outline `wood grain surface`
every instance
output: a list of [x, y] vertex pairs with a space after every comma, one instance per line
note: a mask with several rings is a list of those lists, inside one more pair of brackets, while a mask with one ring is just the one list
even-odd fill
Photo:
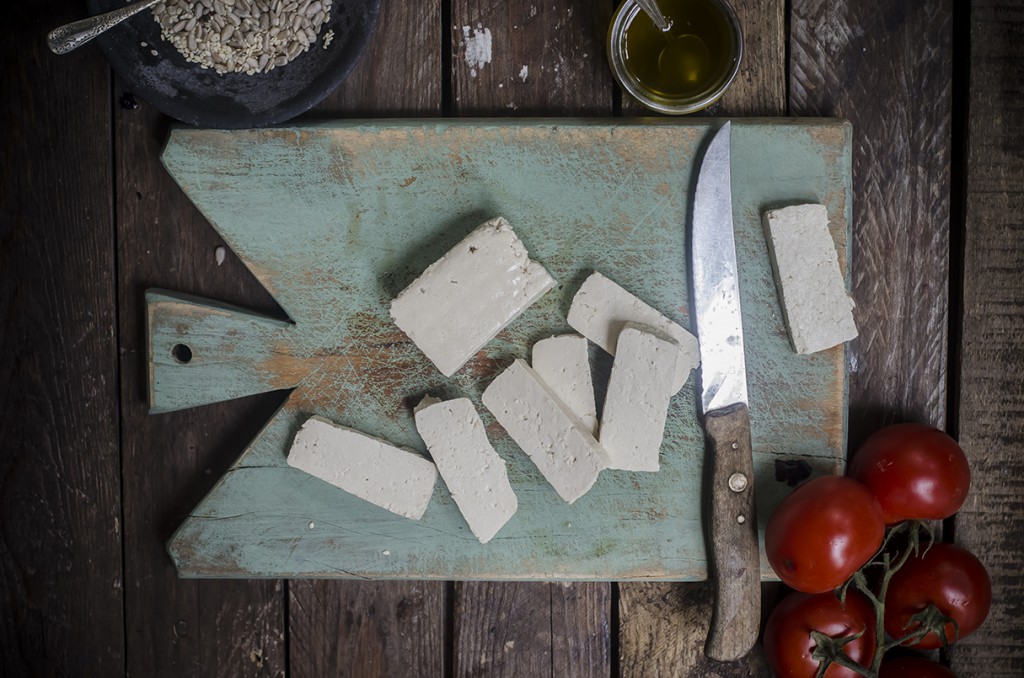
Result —
[[[166, 539], [282, 400], [278, 393], [156, 417], [145, 413], [142, 295], [146, 287], [159, 286], [207, 296], [280, 317], [282, 312], [229, 250], [217, 265], [218, 237], [157, 163], [169, 122], [140, 99], [136, 109], [93, 45], [60, 59], [44, 51], [44, 32], [84, 14], [81, 2], [28, 0], [12, 5], [0, 60], [0, 450], [0, 674], [6, 676], [412, 675], [767, 676], [759, 651], [740, 662], [719, 665], [702, 655], [712, 597], [707, 584], [366, 583], [178, 580], [163, 547]], [[850, 346], [850, 450], [883, 423], [914, 419], [956, 429], [974, 470], [973, 492], [948, 537], [978, 552], [992, 573], [996, 601], [989, 622], [954, 650], [950, 662], [961, 678], [1022, 675], [1024, 668], [1020, 539], [1022, 328], [1021, 243], [1024, 4], [1020, 0], [918, 1], [735, 0], [746, 33], [747, 63], [727, 97], [702, 115], [842, 116], [854, 128], [854, 293], [861, 336]], [[428, 0], [383, 4], [379, 28], [356, 72], [310, 116], [539, 115], [647, 115], [613, 86], [602, 43], [614, 1], [584, 4], [562, 0]], [[468, 45], [490, 33], [487, 63], [466, 60]], [[970, 76], [969, 101], [959, 120], [952, 114], [954, 97], [969, 95], [953, 64]], [[768, 613], [781, 587], [763, 586], [763, 610]], [[953, 151], [969, 121], [962, 167]], [[966, 25], [970, 39], [953, 41]]]
[[853, 296], [857, 306], [853, 314], [861, 335], [849, 345], [850, 377], [850, 448], [851, 454], [870, 431], [902, 419], [946, 426], [946, 376], [948, 333], [948, 300], [953, 2], [908, 3], [794, 0], [790, 20], [790, 113], [799, 116], [817, 115], [845, 117], [852, 122], [854, 131], [854, 191]]
[[345, 582], [307, 580], [289, 582], [289, 602], [290, 674], [293, 678], [400, 676], [440, 676], [446, 673], [445, 646], [449, 643], [445, 616], [446, 592], [444, 584], [432, 582]]
[[491, 0], [451, 0], [451, 55], [453, 113], [462, 116], [562, 116], [609, 115], [612, 108], [612, 77], [606, 63], [603, 41], [610, 18], [609, 3], [580, 3], [569, 0], [498, 2]]
[[[289, 672], [293, 676], [351, 676], [355, 678], [382, 676], [437, 676], [447, 671], [445, 646], [449, 644], [446, 603], [450, 585], [440, 582], [315, 581], [289, 583], [288, 625], [291, 641]], [[441, 31], [441, 0], [413, 3], [382, 2], [378, 27], [367, 51], [344, 84], [310, 113], [310, 117], [438, 116], [442, 110]]]
[[0, 235], [0, 675], [114, 675], [123, 671], [124, 643], [117, 371], [113, 232], [109, 70], [98, 53], [87, 53], [70, 63], [48, 52], [41, 37], [55, 22], [73, 20], [79, 8], [70, 2], [55, 4], [33, 0], [10, 7], [0, 57]]
[[610, 612], [609, 585], [600, 583], [560, 583], [512, 582], [508, 583], [468, 582], [457, 586], [454, 603], [454, 675], [458, 677], [489, 676], [563, 676], [570, 678], [608, 676], [610, 672]]
[[1024, 674], [1024, 625], [1019, 617], [1024, 586], [1021, 578], [1023, 517], [1019, 501], [1024, 492], [1024, 458], [1020, 453], [1024, 438], [1024, 422], [1019, 414], [1024, 404], [1024, 298], [1024, 217], [1020, 209], [1024, 199], [1024, 1], [1011, 3], [973, 2], [970, 14], [970, 90], [965, 212], [959, 410], [959, 439], [971, 463], [974, 482], [968, 500], [955, 521], [955, 540], [975, 553], [988, 568], [994, 589], [992, 612], [983, 627], [954, 647], [951, 664], [958, 675], [1017, 676]]
[[146, 398], [144, 291], [155, 286], [216, 298], [271, 314], [278, 313], [276, 305], [229, 251], [222, 265], [216, 263], [216, 248], [224, 244], [160, 166], [157, 154], [167, 130], [167, 120], [142, 101], [133, 109], [124, 85], [117, 80], [113, 91], [117, 105], [114, 113], [117, 214], [122, 443], [125, 529], [124, 542], [126, 619], [146, 622], [126, 624], [126, 669], [130, 674], [152, 676], [279, 675], [286, 669], [284, 587], [281, 582], [190, 581], [178, 579], [164, 548], [166, 539], [281, 402], [280, 393], [163, 415], [149, 415]]
[[[452, 0], [450, 20], [451, 48], [452, 113], [461, 116], [610, 115], [612, 111], [611, 75], [605, 65], [602, 41], [610, 15], [609, 3], [581, 8], [578, 3], [561, 0], [534, 2], [494, 2], [490, 0]], [[455, 584], [453, 659], [455, 676], [514, 676], [537, 675], [607, 676], [611, 674], [610, 627], [606, 610], [596, 624], [593, 612], [607, 609], [611, 595], [610, 583], [566, 584], [476, 582]], [[488, 63], [481, 63], [481, 55], [489, 56]], [[573, 605], [561, 604], [571, 598]]]

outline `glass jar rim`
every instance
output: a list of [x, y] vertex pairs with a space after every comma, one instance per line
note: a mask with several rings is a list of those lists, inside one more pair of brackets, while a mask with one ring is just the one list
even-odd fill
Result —
[[684, 99], [673, 99], [657, 95], [643, 87], [627, 70], [623, 53], [625, 30], [642, 10], [635, 0], [624, 0], [616, 12], [609, 29], [608, 42], [608, 55], [611, 68], [618, 84], [632, 96], [645, 106], [659, 112], [669, 114], [684, 114], [696, 112], [710, 106], [722, 96], [736, 78], [744, 51], [744, 38], [738, 17], [730, 3], [725, 0], [706, 0], [720, 9], [733, 33], [733, 50], [731, 66], [725, 76], [712, 88], [698, 96]]

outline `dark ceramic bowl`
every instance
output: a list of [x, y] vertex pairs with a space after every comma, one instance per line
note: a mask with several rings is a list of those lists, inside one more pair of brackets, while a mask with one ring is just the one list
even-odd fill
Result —
[[[233, 129], [265, 126], [285, 121], [308, 110], [322, 100], [345, 79], [362, 53], [377, 22], [380, 0], [334, 0], [330, 15], [321, 30], [320, 36], [333, 29], [334, 37], [326, 50], [319, 41], [286, 65], [265, 73], [250, 75], [239, 73], [220, 74], [186, 61], [175, 47], [161, 38], [159, 25], [149, 10], [145, 10], [96, 39], [113, 68], [133, 92], [169, 116], [193, 126]], [[125, 4], [123, 0], [86, 0], [90, 15], [106, 12]]]

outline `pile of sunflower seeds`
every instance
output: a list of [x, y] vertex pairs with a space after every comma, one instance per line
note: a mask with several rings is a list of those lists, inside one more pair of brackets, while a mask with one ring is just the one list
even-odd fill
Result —
[[163, 39], [172, 44], [189, 61], [222, 74], [240, 71], [249, 75], [271, 70], [284, 65], [315, 44], [321, 29], [330, 15], [332, 0], [165, 0], [152, 7], [153, 16], [160, 25]]

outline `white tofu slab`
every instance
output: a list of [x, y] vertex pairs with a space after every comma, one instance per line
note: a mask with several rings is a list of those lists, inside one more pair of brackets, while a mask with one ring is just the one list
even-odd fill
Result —
[[644, 326], [628, 322], [619, 335], [601, 422], [599, 439], [610, 459], [609, 468], [636, 471], [659, 471], [659, 459], [670, 400], [674, 392], [674, 377], [680, 354], [675, 343]]
[[437, 476], [436, 466], [420, 455], [352, 429], [337, 425], [323, 417], [313, 416], [304, 423], [296, 435], [287, 458], [288, 464], [382, 508], [417, 521], [425, 511], [432, 495]]
[[437, 367], [446, 376], [450, 376], [499, 332], [554, 285], [555, 281], [541, 265], [529, 258], [526, 248], [503, 217], [498, 217], [481, 225], [426, 270], [391, 302], [391, 315], [395, 322]]
[[591, 434], [597, 435], [598, 423], [587, 339], [577, 334], [566, 334], [541, 340], [534, 344], [532, 351], [532, 366], [534, 370]]
[[608, 465], [607, 455], [596, 440], [534, 371], [523, 360], [516, 360], [489, 385], [482, 395], [483, 403], [519, 446], [532, 460], [559, 495], [570, 504], [587, 492], [596, 481], [600, 470]]
[[482, 544], [490, 541], [515, 513], [518, 506], [517, 498], [509, 482], [505, 463], [490, 444], [483, 424], [471, 401], [465, 398], [442, 401], [427, 397], [415, 409], [416, 426], [454, 500], [475, 535]]
[[677, 343], [680, 354], [674, 381], [675, 393], [686, 383], [690, 373], [699, 363], [699, 354], [697, 338], [679, 325], [671, 321], [656, 310], [598, 272], [594, 272], [583, 284], [575, 295], [567, 318], [570, 326], [608, 352], [615, 356], [618, 337], [626, 322], [632, 322], [650, 327], [673, 339]]
[[847, 291], [834, 242], [828, 227], [827, 207], [817, 204], [802, 204], [765, 212], [763, 222], [785, 321], [794, 350], [801, 354], [810, 354], [833, 347], [856, 337], [858, 333], [852, 311], [855, 305]]

